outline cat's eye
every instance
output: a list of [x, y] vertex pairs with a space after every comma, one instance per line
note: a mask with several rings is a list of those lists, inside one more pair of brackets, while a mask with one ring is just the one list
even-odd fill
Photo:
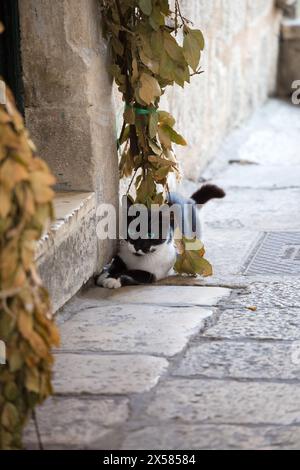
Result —
[[155, 239], [156, 238], [156, 234], [152, 232], [150, 233], [148, 233], [148, 238], [151, 239]]

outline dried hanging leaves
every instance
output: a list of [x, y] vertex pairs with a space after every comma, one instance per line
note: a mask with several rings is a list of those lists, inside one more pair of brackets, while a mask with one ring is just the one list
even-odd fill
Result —
[[[121, 149], [120, 178], [134, 176], [136, 192], [136, 202], [145, 204], [149, 207], [153, 204], [162, 204], [166, 199], [168, 177], [172, 172], [179, 176], [179, 170], [173, 151], [173, 145], [186, 145], [185, 139], [174, 130], [175, 120], [169, 113], [159, 110], [159, 101], [167, 86], [177, 84], [182, 87], [189, 82], [191, 75], [202, 73], [198, 69], [202, 50], [204, 49], [204, 39], [201, 31], [191, 27], [191, 23], [182, 16], [178, 0], [175, 0], [175, 12], [171, 11], [169, 0], [101, 0], [104, 35], [111, 43], [111, 72], [125, 103], [124, 120], [123, 127], [118, 142]], [[176, 263], [175, 267], [178, 272], [206, 274], [209, 269], [199, 262], [204, 258], [201, 250], [195, 250], [192, 256], [200, 261], [193, 264], [185, 249], [179, 256], [184, 262]], [[181, 31], [183, 39], [181, 43], [177, 39]]]
[[203, 244], [199, 240], [193, 239], [189, 239], [185, 237], [177, 241], [177, 246], [179, 255], [175, 264], [174, 269], [176, 272], [194, 275], [198, 273], [205, 277], [212, 276], [212, 267], [208, 261], [204, 258], [205, 250]]
[[52, 205], [53, 191], [51, 187], [55, 181], [46, 164], [34, 154], [34, 147], [27, 134], [22, 118], [16, 109], [11, 93], [7, 91], [6, 104], [0, 105], [0, 269], [0, 338], [6, 345], [7, 365], [0, 365], [0, 449], [14, 449], [21, 448], [22, 429], [31, 411], [37, 403], [41, 403], [52, 392], [51, 377], [53, 358], [51, 354], [51, 346], [59, 344], [59, 334], [51, 318], [48, 294], [41, 284], [35, 269], [34, 254], [36, 241], [41, 237], [46, 223], [52, 216]]

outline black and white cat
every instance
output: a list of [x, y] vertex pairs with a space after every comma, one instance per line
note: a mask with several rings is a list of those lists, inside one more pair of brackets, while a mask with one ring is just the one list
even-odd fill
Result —
[[96, 280], [96, 285], [108, 288], [119, 288], [126, 285], [130, 285], [149, 284], [166, 277], [171, 274], [174, 265], [176, 260], [176, 250], [174, 242], [174, 231], [176, 226], [180, 225], [180, 231], [187, 237], [192, 233], [196, 233], [198, 239], [201, 239], [201, 225], [199, 215], [198, 205], [202, 205], [211, 199], [216, 198], [222, 198], [226, 195], [222, 189], [214, 185], [206, 184], [197, 191], [189, 198], [185, 198], [177, 193], [170, 193], [168, 201], [168, 205], [172, 207], [174, 204], [180, 208], [181, 214], [180, 223], [169, 219], [167, 230], [163, 230], [163, 215], [159, 214], [159, 223], [154, 234], [152, 220], [153, 215], [149, 209], [148, 214], [148, 232], [142, 237], [136, 237], [136, 233], [132, 233], [130, 226], [136, 216], [130, 215], [130, 208], [133, 204], [128, 197], [127, 218], [127, 235], [124, 239], [120, 240], [119, 251], [110, 264], [106, 266]]

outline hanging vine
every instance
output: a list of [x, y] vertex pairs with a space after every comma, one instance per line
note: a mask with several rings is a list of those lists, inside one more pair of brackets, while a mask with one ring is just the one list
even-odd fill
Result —
[[[178, 0], [173, 1], [175, 11], [171, 11], [169, 0], [101, 0], [104, 34], [111, 46], [111, 72], [125, 103], [124, 120], [118, 143], [121, 154], [119, 169], [121, 178], [130, 176], [136, 190], [136, 202], [147, 205], [164, 203], [168, 192], [168, 178], [171, 173], [180, 174], [172, 145], [186, 145], [186, 141], [175, 129], [175, 119], [170, 113], [159, 109], [159, 102], [167, 87], [176, 84], [182, 87], [189, 83], [192, 76], [202, 73], [199, 67], [201, 53], [204, 48], [204, 39], [201, 30], [192, 28], [192, 23], [183, 16]], [[210, 264], [203, 258], [204, 252], [203, 246], [193, 253], [186, 249], [188, 240], [183, 238], [178, 245], [178, 259], [174, 269], [180, 273], [210, 275], [212, 271]]]
[[0, 113], [0, 251], [0, 339], [6, 350], [6, 364], [0, 363], [0, 449], [17, 449], [22, 447], [22, 434], [23, 428], [36, 404], [40, 403], [52, 392], [51, 379], [53, 358], [50, 347], [59, 343], [59, 336], [50, 314], [50, 303], [47, 291], [43, 287], [36, 271], [34, 259], [36, 241], [41, 237], [46, 223], [52, 216], [52, 203], [54, 178], [45, 163], [36, 156], [33, 144], [29, 138], [21, 116], [17, 110], [11, 93], [0, 79], [2, 91], [6, 89], [6, 96], [1, 96]]

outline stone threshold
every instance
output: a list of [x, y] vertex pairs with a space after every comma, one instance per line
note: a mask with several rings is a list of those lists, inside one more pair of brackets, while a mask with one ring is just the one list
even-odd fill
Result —
[[42, 280], [49, 292], [52, 300], [52, 306], [54, 313], [79, 290], [84, 283], [88, 281], [95, 271], [97, 256], [97, 239], [95, 235], [96, 211], [95, 192], [57, 192], [54, 200], [55, 220], [38, 243], [36, 254], [37, 263]]

